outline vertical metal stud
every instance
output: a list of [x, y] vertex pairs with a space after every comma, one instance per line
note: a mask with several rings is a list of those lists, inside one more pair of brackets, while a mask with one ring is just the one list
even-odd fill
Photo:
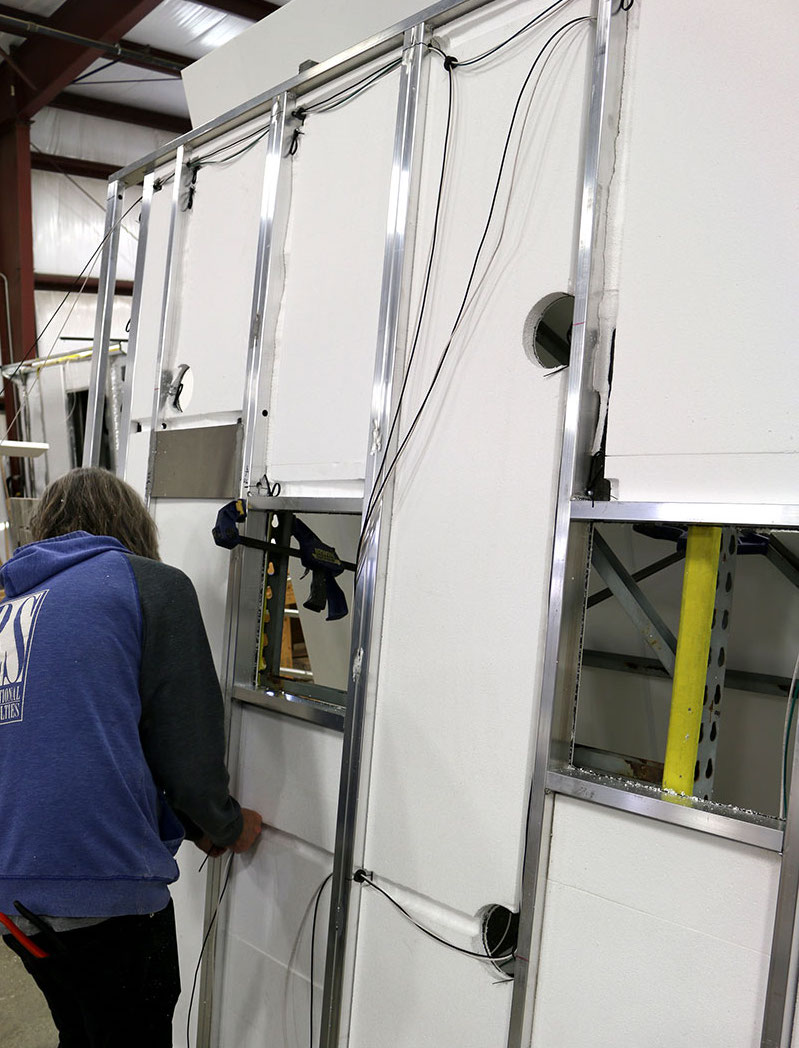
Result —
[[164, 370], [172, 335], [172, 326], [174, 321], [176, 285], [175, 274], [176, 261], [179, 257], [178, 246], [180, 242], [183, 223], [183, 214], [180, 210], [180, 198], [183, 187], [185, 148], [181, 145], [176, 152], [173, 177], [171, 209], [167, 245], [161, 319], [154, 371], [154, 385], [149, 442], [148, 466], [145, 488], [145, 501], [149, 507], [152, 488], [156, 438], [165, 393]]
[[[290, 203], [291, 159], [286, 155], [291, 122], [288, 115], [292, 99], [285, 93], [273, 101], [262, 186], [261, 205], [242, 415], [243, 432], [239, 495], [244, 498], [265, 467], [266, 421], [271, 388], [274, 341], [283, 286], [283, 250]], [[251, 687], [257, 682], [261, 614], [266, 565], [263, 552], [238, 546], [232, 551], [226, 606], [225, 673], [223, 683], [228, 741], [227, 764], [235, 788], [242, 726], [241, 707], [232, 698], [234, 683], [244, 683]], [[196, 1048], [210, 1048], [219, 1041], [220, 1013], [213, 1003], [221, 998], [224, 974], [215, 946], [226, 939], [227, 910], [218, 906], [222, 888], [223, 864], [215, 863], [209, 871], [206, 889], [204, 931], [209, 936], [201, 972]], [[250, 511], [243, 530], [246, 536], [264, 538], [265, 514]], [[243, 635], [244, 623], [252, 627], [251, 636]]]
[[113, 311], [119, 238], [120, 217], [125, 186], [117, 180], [108, 183], [104, 243], [98, 289], [98, 304], [95, 322], [91, 371], [82, 462], [83, 467], [98, 466], [104, 414], [109, 343]]
[[136, 365], [143, 286], [149, 227], [155, 179], [155, 173], [150, 173], [144, 178], [139, 225], [139, 230], [134, 277], [134, 290], [131, 307], [131, 316], [127, 352], [125, 360], [125, 377], [122, 386], [122, 407], [116, 470], [118, 476], [125, 480], [127, 469], [127, 454], [131, 423], [132, 399]]
[[[364, 805], [359, 806], [360, 784], [368, 782], [375, 692], [393, 490], [393, 483], [389, 480], [373, 512], [364, 536], [360, 572], [356, 578], [351, 653], [352, 676], [349, 685], [340, 786], [320, 1042], [321, 1048], [336, 1048], [348, 1029], [355, 950], [346, 948], [358, 919], [358, 896], [351, 898], [353, 865], [362, 858]], [[405, 32], [395, 138], [372, 403], [365, 482], [365, 512], [384, 454], [389, 462], [396, 442], [383, 449], [373, 438], [375, 433], [389, 432], [395, 380], [401, 367], [408, 326], [408, 289], [413, 252], [414, 219], [422, 148], [425, 88], [425, 25], [420, 24]]]
[[612, 18], [613, 0], [598, 0], [575, 287], [575, 310], [555, 526], [542, 691], [534, 741], [531, 788], [524, 859], [520, 921], [508, 1043], [509, 1048], [525, 1048], [531, 1044], [552, 807], [546, 795], [546, 776], [551, 760], [566, 762], [570, 753], [573, 703], [587, 588], [585, 584], [590, 550], [590, 527], [570, 522], [570, 500], [584, 493], [590, 470], [590, 448], [596, 421], [596, 399], [591, 390], [590, 377], [599, 328], [599, 303], [603, 287], [601, 256], [603, 223], [613, 165], [613, 145], [618, 124], [622, 64], [618, 59], [626, 34], [626, 19]]
[[722, 531], [716, 591], [710, 641], [709, 658], [703, 703], [702, 719], [694, 780], [694, 796], [712, 800], [720, 719], [726, 672], [728, 642], [737, 555], [738, 534], [736, 528], [724, 527]]
[[268, 413], [271, 400], [272, 366], [264, 367], [265, 357], [269, 351], [272, 360], [284, 278], [283, 246], [285, 239], [290, 200], [292, 159], [288, 154], [286, 137], [292, 123], [289, 115], [292, 102], [291, 95], [283, 94], [275, 99], [272, 105], [267, 153], [264, 170], [259, 233], [252, 303], [243, 409], [243, 447], [240, 480], [240, 493], [244, 498], [264, 472]]

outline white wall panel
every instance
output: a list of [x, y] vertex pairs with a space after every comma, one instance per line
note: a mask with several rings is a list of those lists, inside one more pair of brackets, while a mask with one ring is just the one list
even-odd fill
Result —
[[[235, 859], [224, 956], [224, 973], [219, 1044], [224, 1045], [257, 1044], [258, 1048], [304, 1048], [308, 1043], [310, 976], [310, 957], [314, 906], [318, 889], [332, 869], [332, 854], [270, 828], [264, 831], [255, 850]], [[316, 1031], [320, 1020], [330, 892], [328, 885], [319, 901], [314, 946], [314, 975], [316, 1006]]]
[[246, 805], [260, 811], [267, 824], [331, 852], [334, 846], [342, 736], [338, 732], [266, 711], [249, 707], [242, 710], [242, 736], [237, 787]]
[[[135, 421], [147, 420], [148, 426], [151, 418], [155, 376], [154, 372], [160, 331], [166, 268], [165, 262], [168, 240], [172, 193], [172, 186], [170, 181], [153, 193], [148, 228], [144, 270], [139, 291], [141, 299], [137, 344], [133, 376], [132, 407], [131, 418]], [[172, 174], [168, 167], [157, 171], [158, 180], [165, 180]]]
[[309, 113], [293, 164], [291, 216], [286, 248], [286, 283], [278, 334], [268, 446], [269, 477], [282, 481], [363, 478], [367, 448], [383, 257], [399, 74], [397, 70], [347, 106], [329, 113]]
[[158, 527], [161, 559], [180, 568], [191, 578], [195, 586], [218, 673], [222, 671], [222, 662], [224, 651], [224, 622], [230, 552], [215, 545], [211, 533], [221, 501], [155, 499], [150, 505]]
[[503, 976], [494, 966], [453, 952], [425, 937], [402, 917], [389, 903], [369, 890], [356, 888], [364, 893], [361, 905], [361, 931], [359, 935], [355, 987], [357, 1006], [353, 1013], [348, 1044], [352, 1048], [441, 1048], [452, 1045], [461, 1048], [505, 1048], [510, 1007], [510, 985], [502, 983]]
[[749, 1048], [759, 1042], [779, 867], [778, 855], [566, 798], [556, 798], [533, 1040], [533, 1048], [606, 1048], [643, 1043], [662, 1048], [700, 1043], [716, 1048]]
[[[366, 865], [417, 891], [470, 914], [491, 901], [515, 906], [525, 805], [529, 742], [539, 688], [562, 411], [563, 376], [549, 375], [525, 356], [521, 337], [527, 313], [545, 294], [570, 290], [580, 172], [580, 148], [589, 32], [579, 27], [546, 68], [533, 102], [517, 159], [513, 145], [509, 170], [516, 167], [505, 225], [497, 220], [488, 238], [491, 267], [456, 339], [437, 388], [399, 466], [392, 528], [367, 830]], [[403, 420], [407, 427], [423, 397], [454, 320], [488, 210], [504, 139], [517, 91], [552, 26], [508, 49], [506, 60], [454, 76], [457, 101], [451, 164], [428, 314], [409, 385]], [[446, 75], [437, 62], [432, 72], [415, 277], [416, 302], [428, 249], [446, 112]], [[503, 16], [470, 19], [465, 29], [444, 34], [446, 50], [463, 58], [481, 52], [504, 37], [541, 6], [524, 4]], [[498, 213], [504, 215], [508, 185], [505, 181]]]
[[[243, 397], [257, 241], [267, 141], [263, 139], [248, 152], [227, 163], [200, 168], [191, 209], [182, 215], [184, 226], [182, 250], [176, 260], [176, 314], [165, 365], [173, 368], [182, 363], [191, 367], [181, 402], [184, 414], [195, 416], [211, 412], [241, 411]], [[192, 159], [200, 158], [255, 130], [249, 126], [197, 150]], [[245, 142], [220, 154], [223, 158], [250, 143]], [[178, 414], [168, 405], [166, 417]]]
[[788, 349], [785, 333], [792, 330], [799, 264], [799, 219], [795, 206], [799, 139], [787, 132], [799, 88], [799, 69], [794, 59], [799, 39], [793, 4], [783, 0], [771, 6], [768, 20], [743, 1], [712, 0], [685, 8], [648, 2], [635, 5], [640, 24], [625, 99], [632, 109], [624, 215], [615, 370], [608, 435], [607, 475], [619, 478], [618, 496], [624, 499], [697, 499], [703, 501], [795, 501], [799, 459], [795, 413], [799, 357]]

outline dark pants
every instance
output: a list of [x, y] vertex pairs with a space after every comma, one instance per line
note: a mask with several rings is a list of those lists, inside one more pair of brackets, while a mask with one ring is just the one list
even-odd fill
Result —
[[171, 901], [165, 909], [152, 915], [115, 917], [93, 926], [60, 933], [58, 937], [66, 949], [65, 956], [56, 955], [39, 934], [30, 937], [51, 956], [37, 960], [11, 936], [3, 936], [4, 942], [18, 955], [46, 998], [59, 1034], [59, 1048], [172, 1048], [172, 1016], [180, 991], [176, 937], [173, 905]]

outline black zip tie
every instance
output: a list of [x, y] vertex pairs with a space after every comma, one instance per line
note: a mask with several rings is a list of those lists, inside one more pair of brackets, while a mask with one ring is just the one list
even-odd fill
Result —
[[295, 156], [298, 150], [299, 139], [303, 133], [301, 129], [298, 127], [293, 129], [292, 134], [292, 138], [285, 157]]
[[457, 58], [451, 55], [445, 55], [443, 65], [445, 70], [449, 72], [453, 69], [458, 66], [459, 62]]

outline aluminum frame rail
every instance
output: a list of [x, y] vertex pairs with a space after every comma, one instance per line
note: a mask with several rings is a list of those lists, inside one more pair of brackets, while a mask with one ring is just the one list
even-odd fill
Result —
[[104, 240], [98, 290], [98, 306], [96, 315], [82, 463], [84, 467], [97, 465], [99, 461], [109, 356], [109, 347], [113, 308], [113, 293], [116, 277], [121, 207], [125, 186], [121, 180], [113, 180], [108, 183]]
[[565, 703], [557, 703], [558, 695], [574, 695], [586, 595], [584, 587], [568, 587], [567, 579], [587, 579], [590, 551], [588, 529], [573, 535], [569, 507], [575, 492], [586, 490], [590, 467], [590, 448], [596, 423], [596, 404], [590, 386], [593, 352], [599, 340], [599, 308], [603, 287], [602, 238], [621, 95], [621, 63], [616, 52], [626, 41], [626, 16], [613, 17], [613, 0], [598, 0], [579, 230], [573, 330], [555, 525], [541, 700], [532, 748], [532, 772], [526, 833], [518, 943], [507, 1048], [526, 1048], [531, 1044], [543, 916], [543, 907], [553, 806], [546, 789], [551, 755], [565, 763], [571, 735]]
[[394, 486], [394, 477], [389, 479], [373, 508], [370, 500], [381, 475], [381, 463], [390, 461], [398, 436], [387, 443], [395, 397], [395, 381], [400, 375], [409, 324], [409, 290], [416, 224], [415, 217], [421, 159], [427, 81], [425, 57], [426, 25], [422, 22], [406, 31], [403, 38], [403, 59], [396, 124], [382, 284], [364, 496], [362, 569], [356, 580], [350, 680], [343, 749], [320, 1040], [320, 1048], [337, 1048], [349, 1038], [341, 1032], [349, 1028], [355, 960], [352, 931], [358, 923], [360, 895], [351, 893], [353, 871], [363, 860], [366, 805], [360, 799], [361, 787], [369, 781], [374, 713]]

